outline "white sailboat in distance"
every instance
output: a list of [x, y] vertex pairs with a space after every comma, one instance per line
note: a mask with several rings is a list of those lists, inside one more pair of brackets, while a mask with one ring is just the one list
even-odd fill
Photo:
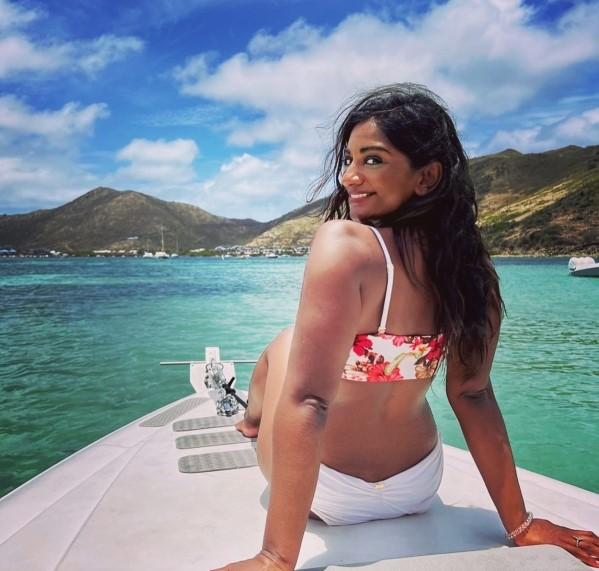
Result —
[[166, 253], [164, 245], [164, 236], [163, 227], [162, 224], [160, 228], [161, 230], [161, 250], [156, 252], [154, 255], [154, 258], [159, 259], [167, 259], [170, 257], [168, 253]]

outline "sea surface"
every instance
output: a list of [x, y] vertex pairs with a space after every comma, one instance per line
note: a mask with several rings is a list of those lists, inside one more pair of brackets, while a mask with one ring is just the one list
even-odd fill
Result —
[[[160, 361], [202, 359], [205, 346], [219, 345], [222, 358], [255, 359], [275, 334], [293, 321], [297, 308], [305, 258], [251, 259], [181, 258], [170, 260], [116, 258], [0, 259], [0, 497], [53, 464], [113, 430], [161, 406], [190, 393], [186, 367], [160, 366]], [[496, 395], [504, 415], [518, 465], [599, 493], [599, 279], [569, 277], [566, 258], [495, 258], [507, 311], [492, 373]], [[428, 396], [446, 443], [464, 448], [465, 443], [446, 400], [442, 375], [438, 375]], [[251, 371], [250, 366], [238, 366], [239, 386], [246, 387]]]

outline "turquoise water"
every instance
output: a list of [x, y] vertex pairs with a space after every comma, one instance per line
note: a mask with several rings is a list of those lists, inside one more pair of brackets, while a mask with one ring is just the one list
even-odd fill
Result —
[[[200, 359], [205, 345], [220, 345], [223, 358], [254, 358], [281, 328], [291, 323], [296, 312], [305, 259], [180, 259], [164, 261], [141, 259], [72, 259], [0, 260], [0, 496], [66, 456], [128, 422], [190, 392], [186, 367], [159, 367], [160, 360]], [[568, 277], [565, 259], [496, 259], [508, 312], [491, 377], [512, 441], [518, 465], [599, 493], [598, 445], [599, 439], [599, 280]], [[464, 448], [464, 443], [445, 397], [442, 377], [438, 377], [429, 398], [446, 442]], [[246, 386], [251, 370], [247, 365], [237, 367], [241, 387]]]

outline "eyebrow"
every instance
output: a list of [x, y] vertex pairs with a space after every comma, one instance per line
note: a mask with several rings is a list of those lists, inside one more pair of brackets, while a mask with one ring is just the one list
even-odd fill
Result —
[[[376, 151], [382, 151], [391, 154], [391, 153], [388, 149], [383, 146], [377, 145], [368, 145], [370, 146], [363, 147], [359, 149], [360, 153], [364, 153], [366, 152], [375, 150]], [[352, 154], [351, 153], [347, 147], [344, 149], [344, 153], [348, 154]]]

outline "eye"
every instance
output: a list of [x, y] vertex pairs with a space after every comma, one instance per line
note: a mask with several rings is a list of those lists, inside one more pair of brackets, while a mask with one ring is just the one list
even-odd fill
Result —
[[383, 162], [381, 158], [377, 156], [369, 156], [365, 158], [364, 163], [367, 165], [377, 165], [382, 163]]
[[352, 161], [352, 157], [348, 155], [344, 155], [344, 156], [342, 160], [342, 166], [345, 168], [349, 166], [350, 165]]

